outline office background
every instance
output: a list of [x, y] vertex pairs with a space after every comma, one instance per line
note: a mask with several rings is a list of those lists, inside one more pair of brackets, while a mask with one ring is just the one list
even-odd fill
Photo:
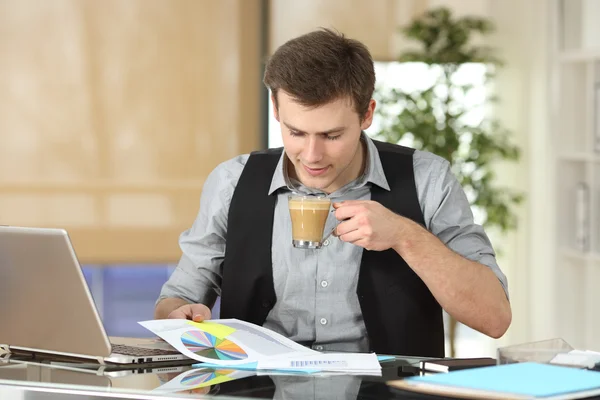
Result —
[[[152, 317], [152, 306], [160, 288], [179, 258], [178, 235], [190, 226], [197, 212], [202, 182], [215, 165], [236, 155], [267, 146], [268, 117], [267, 94], [260, 81], [265, 58], [284, 41], [321, 26], [332, 27], [367, 44], [378, 62], [391, 62], [408, 44], [398, 33], [398, 28], [429, 8], [446, 5], [458, 15], [473, 14], [490, 17], [498, 27], [489, 44], [497, 48], [507, 64], [498, 77], [495, 89], [502, 101], [492, 110], [514, 134], [513, 139], [523, 152], [518, 165], [498, 165], [500, 183], [525, 193], [527, 200], [518, 210], [519, 229], [504, 236], [491, 231], [493, 242], [504, 250], [498, 261], [509, 279], [513, 317], [512, 327], [502, 339], [494, 341], [464, 328], [459, 334], [458, 355], [491, 354], [497, 346], [561, 336], [576, 346], [600, 345], [600, 327], [589, 325], [590, 310], [580, 307], [589, 296], [572, 303], [573, 320], [556, 311], [563, 297], [571, 295], [592, 271], [563, 288], [557, 252], [560, 211], [556, 201], [556, 148], [553, 112], [556, 106], [557, 24], [566, 6], [559, 0], [300, 0], [223, 0], [215, 3], [205, 0], [0, 0], [0, 224], [67, 228], [110, 335], [142, 335], [134, 322]], [[600, 33], [588, 16], [600, 16], [599, 0], [572, 0], [568, 18], [582, 19], [581, 48], [597, 48]], [[572, 262], [576, 269], [588, 262], [583, 258]], [[572, 131], [559, 132], [568, 138]]]

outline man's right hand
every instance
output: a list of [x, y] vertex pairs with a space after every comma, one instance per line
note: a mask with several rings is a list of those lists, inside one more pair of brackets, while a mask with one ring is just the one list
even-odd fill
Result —
[[206, 305], [202, 304], [186, 304], [170, 312], [167, 318], [172, 319], [185, 319], [192, 320], [195, 322], [200, 322], [211, 319], [211, 311]]

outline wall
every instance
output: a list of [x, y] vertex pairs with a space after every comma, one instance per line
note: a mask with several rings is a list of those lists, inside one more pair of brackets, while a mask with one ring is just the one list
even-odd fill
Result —
[[320, 27], [336, 29], [341, 32], [366, 44], [369, 48], [374, 58], [380, 61], [393, 60], [398, 53], [406, 44], [400, 36], [396, 34], [398, 26], [405, 24], [414, 16], [420, 14], [427, 6], [427, 0], [374, 0], [370, 1], [354, 0], [308, 0], [293, 2], [285, 0], [270, 0], [269, 52], [271, 53], [285, 41]]
[[189, 0], [52, 0], [0, 0], [0, 224], [58, 227], [68, 228], [82, 263], [138, 262], [174, 262], [180, 257], [177, 241], [178, 234], [189, 226], [197, 212], [201, 186], [208, 173], [219, 163], [238, 154], [257, 149], [262, 142], [260, 129], [261, 57], [261, 0], [225, 0], [217, 2]]
[[535, 0], [528, 2], [511, 1], [491, 1], [490, 12], [496, 21], [498, 32], [492, 44], [500, 49], [507, 64], [498, 77], [496, 90], [502, 101], [495, 111], [515, 134], [515, 139], [522, 150], [522, 159], [519, 165], [499, 167], [501, 182], [518, 188], [526, 194], [526, 201], [519, 211], [519, 229], [504, 238], [503, 242], [509, 250], [503, 259], [511, 272], [511, 287], [513, 310], [513, 327], [508, 338], [503, 343], [517, 343], [552, 338], [556, 334], [554, 313], [551, 306], [556, 296], [555, 285], [554, 262], [550, 245], [554, 240], [552, 175], [549, 121], [551, 29], [551, 3], [545, 0]]

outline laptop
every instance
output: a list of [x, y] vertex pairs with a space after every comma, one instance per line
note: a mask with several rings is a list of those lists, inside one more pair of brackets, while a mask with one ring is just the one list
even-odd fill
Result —
[[191, 360], [163, 342], [152, 339], [121, 339], [121, 343], [111, 343], [101, 321], [67, 232], [61, 229], [0, 226], [0, 348], [14, 354], [34, 354], [40, 357], [62, 359], [93, 360], [101, 364], [142, 364]]
[[[42, 359], [32, 356], [17, 355], [10, 353], [0, 354], [0, 380], [5, 379], [11, 380], [9, 368], [30, 370], [47, 371], [43, 373], [29, 373], [22, 379], [13, 379], [18, 380], [38, 381], [40, 377], [53, 378], [45, 380], [39, 380], [40, 382], [61, 383], [82, 384], [96, 386], [106, 386], [97, 381], [91, 383], [88, 379], [107, 378], [106, 382], [110, 383], [110, 379], [129, 377], [133, 375], [147, 374], [180, 373], [194, 368], [190, 365], [182, 365], [176, 361], [144, 364], [136, 364], [132, 369], [133, 364], [100, 364], [95, 362], [59, 361], [48, 359]], [[68, 382], [64, 380], [64, 374], [73, 375], [73, 379]], [[59, 374], [60, 379], [53, 379]]]

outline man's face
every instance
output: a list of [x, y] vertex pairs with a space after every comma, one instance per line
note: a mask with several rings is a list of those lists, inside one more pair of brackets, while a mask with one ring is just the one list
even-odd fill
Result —
[[275, 118], [280, 122], [285, 152], [295, 170], [289, 173], [306, 186], [330, 193], [335, 191], [358, 177], [362, 170], [365, 153], [360, 143], [361, 131], [368, 128], [371, 124], [376, 103], [372, 99], [364, 119], [361, 121], [350, 99], [342, 98], [316, 108], [303, 106], [297, 103], [284, 91], [279, 91], [277, 95], [277, 109], [274, 102]]

